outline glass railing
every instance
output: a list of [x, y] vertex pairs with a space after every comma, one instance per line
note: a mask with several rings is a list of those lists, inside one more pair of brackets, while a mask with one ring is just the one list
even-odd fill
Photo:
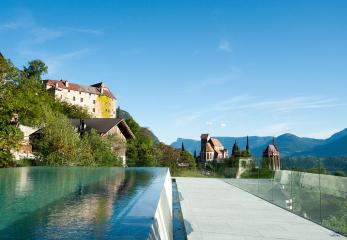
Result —
[[[328, 159], [317, 158], [313, 161], [312, 159], [286, 158], [284, 160], [280, 170], [270, 170], [271, 166], [263, 159], [253, 159], [251, 163], [247, 165], [237, 167], [225, 167], [229, 164], [225, 164], [216, 163], [209, 166], [210, 174], [219, 177], [225, 178], [226, 182], [244, 190], [296, 214], [322, 225], [337, 232], [347, 236], [347, 172], [340, 165], [336, 168], [325, 163]], [[311, 162], [308, 166], [304, 166], [307, 162]]]

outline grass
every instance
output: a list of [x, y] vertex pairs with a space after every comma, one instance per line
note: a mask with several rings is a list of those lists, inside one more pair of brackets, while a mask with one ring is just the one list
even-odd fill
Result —
[[181, 170], [177, 172], [174, 174], [172, 174], [172, 177], [201, 177], [199, 178], [203, 177], [204, 178], [213, 177], [213, 175], [208, 176], [208, 175], [203, 174], [201, 171], [197, 170], [192, 170], [184, 169], [186, 170]]

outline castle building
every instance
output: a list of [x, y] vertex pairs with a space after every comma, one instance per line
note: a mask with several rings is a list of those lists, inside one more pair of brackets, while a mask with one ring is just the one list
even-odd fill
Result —
[[42, 80], [43, 83], [46, 89], [54, 95], [56, 99], [75, 105], [81, 106], [88, 110], [91, 115], [96, 118], [116, 118], [116, 98], [106, 86], [101, 82], [93, 85], [87, 86], [71, 83], [66, 80]]
[[223, 145], [217, 138], [210, 137], [209, 134], [202, 134], [201, 137], [201, 142], [200, 161], [202, 162], [206, 162], [215, 160], [218, 161], [228, 158], [228, 151]]
[[263, 153], [263, 158], [264, 158], [268, 159], [269, 169], [273, 170], [274, 171], [279, 170], [281, 169], [280, 158], [280, 153], [275, 143], [275, 138], [273, 138], [273, 140], [272, 144], [269, 144]]

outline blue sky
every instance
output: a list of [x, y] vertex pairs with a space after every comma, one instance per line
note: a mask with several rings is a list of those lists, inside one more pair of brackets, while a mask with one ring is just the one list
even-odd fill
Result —
[[220, 0], [216, 1], [71, 1], [10, 1], [2, 0], [0, 4], [0, 51], [18, 66], [24, 66], [29, 60], [40, 58], [49, 66], [49, 73], [45, 78], [64, 79], [82, 84], [90, 84], [103, 81], [118, 98], [118, 104], [131, 113], [140, 124], [149, 127], [163, 142], [170, 143], [178, 137], [198, 139], [201, 133], [209, 133], [215, 136], [278, 135], [288, 132], [303, 136], [324, 138], [347, 126], [347, 1], [340, 0], [318, 1], [289, 0], [263, 1]]

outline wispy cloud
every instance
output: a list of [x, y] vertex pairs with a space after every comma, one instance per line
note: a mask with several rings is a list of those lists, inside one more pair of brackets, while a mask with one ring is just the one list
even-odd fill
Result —
[[221, 51], [228, 53], [230, 53], [232, 50], [230, 42], [227, 40], [224, 39], [220, 41], [218, 46], [218, 50]]
[[64, 72], [62, 68], [67, 63], [71, 60], [80, 58], [89, 54], [93, 51], [89, 48], [83, 48], [85, 49], [80, 49], [68, 52], [60, 53], [62, 54], [54, 54], [47, 52], [31, 50], [24, 49], [20, 50], [20, 54], [26, 56], [26, 57], [31, 59], [38, 58], [44, 61], [48, 67], [49, 75], [53, 75], [61, 74]]
[[27, 45], [34, 44], [42, 44], [50, 40], [53, 40], [67, 35], [76, 33], [81, 34], [95, 35], [96, 36], [100, 35], [102, 32], [98, 30], [87, 28], [74, 27], [68, 26], [64, 26], [48, 27], [37, 23], [33, 17], [30, 11], [24, 10], [26, 11], [21, 11], [21, 13], [15, 20], [0, 24], [0, 31], [21, 31], [21, 35], [27, 35], [25, 41]]
[[225, 123], [221, 123], [220, 126], [224, 128], [225, 127], [228, 125]]
[[297, 110], [312, 109], [324, 108], [328, 108], [340, 106], [346, 106], [347, 104], [342, 102], [336, 98], [309, 97], [295, 97], [283, 99], [273, 100], [261, 100], [250, 97], [246, 95], [241, 96], [232, 98], [228, 100], [216, 103], [211, 109], [211, 111], [222, 112], [226, 111], [241, 110], [258, 110], [272, 112], [289, 112]]

